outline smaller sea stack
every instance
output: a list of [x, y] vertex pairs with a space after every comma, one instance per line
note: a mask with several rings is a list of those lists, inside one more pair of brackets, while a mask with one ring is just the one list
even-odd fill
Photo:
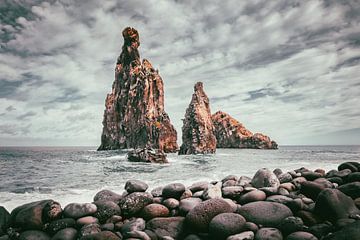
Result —
[[273, 141], [267, 136], [263, 134], [259, 133], [252, 134], [252, 132], [245, 128], [245, 126], [227, 113], [221, 111], [217, 111], [216, 113], [212, 115], [212, 120], [215, 130], [214, 132], [216, 137], [217, 143], [217, 148], [242, 148], [265, 149], [277, 149], [278, 147], [277, 142]]
[[209, 99], [204, 91], [202, 82], [197, 82], [194, 87], [194, 92], [192, 96], [192, 99], [186, 111], [182, 129], [182, 140], [183, 142], [180, 148], [179, 155], [186, 154], [200, 154], [215, 153], [216, 149], [216, 138], [214, 134], [214, 127], [211, 118], [211, 113], [209, 103]]

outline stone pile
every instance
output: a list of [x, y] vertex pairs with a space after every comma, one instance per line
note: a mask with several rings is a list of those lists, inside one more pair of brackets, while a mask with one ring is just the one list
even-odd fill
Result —
[[289, 240], [359, 240], [360, 234], [360, 162], [345, 162], [336, 169], [326, 172], [321, 169], [311, 170], [303, 168], [288, 172], [282, 172], [279, 168], [272, 171], [268, 169], [259, 169], [253, 178], [242, 176], [229, 175], [220, 181], [195, 183], [187, 187], [180, 183], [174, 183], [148, 191], [148, 184], [138, 180], [129, 180], [125, 185], [125, 193], [119, 194], [106, 189], [96, 194], [92, 203], [71, 203], [63, 208], [56, 201], [46, 200], [30, 203], [17, 207], [9, 213], [5, 208], [0, 207], [0, 239], [39, 240], [76, 240], [134, 239], [153, 240], [159, 239], [169, 240], [174, 239], [197, 240], [205, 239], [250, 240], [280, 239]]

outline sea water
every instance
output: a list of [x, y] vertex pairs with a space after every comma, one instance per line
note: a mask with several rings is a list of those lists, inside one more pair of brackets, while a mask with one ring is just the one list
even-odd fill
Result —
[[169, 164], [134, 163], [126, 160], [126, 150], [110, 151], [96, 151], [96, 147], [0, 147], [0, 206], [4, 206], [9, 211], [18, 206], [29, 202], [46, 199], [52, 199], [60, 202], [63, 206], [72, 202], [91, 202], [95, 194], [102, 189], [108, 189], [120, 193], [124, 192], [124, 183], [130, 179], [138, 179], [146, 182], [152, 188], [174, 182], [180, 182], [186, 185], [199, 181], [207, 181], [220, 180], [229, 174], [252, 177], [259, 168], [267, 168], [271, 169], [280, 168], [284, 171], [293, 170], [302, 167], [314, 170], [318, 168], [329, 170], [337, 168], [338, 164], [347, 161], [360, 161], [360, 146], [280, 146], [278, 150], [232, 149], [218, 149], [215, 155], [197, 155], [179, 156], [175, 154], [168, 154]]

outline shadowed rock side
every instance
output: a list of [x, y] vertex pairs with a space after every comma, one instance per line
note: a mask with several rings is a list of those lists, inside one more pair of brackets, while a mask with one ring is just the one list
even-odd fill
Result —
[[163, 82], [157, 70], [154, 69], [149, 61], [145, 59], [141, 62], [138, 48], [140, 44], [138, 30], [128, 27], [123, 30], [124, 43], [121, 54], [118, 58], [115, 70], [115, 80], [112, 87], [112, 92], [108, 94], [106, 99], [103, 123], [103, 131], [101, 139], [101, 145], [97, 150], [105, 150], [129, 148], [140, 148], [149, 147], [161, 150], [165, 152], [174, 152], [178, 150], [177, 142], [177, 133], [164, 109], [164, 95]]
[[194, 87], [194, 94], [192, 95], [192, 99], [186, 111], [185, 118], [183, 121], [182, 134], [182, 138], [183, 142], [180, 148], [179, 154], [194, 154], [215, 153], [216, 149], [216, 139], [214, 133], [214, 127], [211, 119], [211, 115], [209, 103], [209, 99], [204, 91], [202, 82], [197, 82]]
[[226, 113], [221, 111], [219, 111], [212, 115], [212, 120], [215, 130], [215, 134], [217, 142], [217, 148], [244, 148], [267, 149], [277, 149], [278, 146], [276, 142], [271, 140], [268, 136], [258, 133], [254, 134], [243, 126], [241, 123]]

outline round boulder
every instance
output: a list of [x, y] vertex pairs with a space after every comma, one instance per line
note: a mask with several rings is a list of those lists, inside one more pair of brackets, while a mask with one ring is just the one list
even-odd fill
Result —
[[147, 222], [146, 227], [146, 229], [150, 230], [156, 234], [159, 238], [160, 239], [165, 239], [166, 236], [170, 237], [174, 239], [181, 239], [184, 234], [184, 221], [185, 221], [184, 217], [168, 217], [164, 218], [160, 217], [162, 218], [154, 218]]
[[348, 183], [338, 187], [338, 191], [339, 190], [349, 196], [353, 199], [360, 197], [360, 181], [356, 181], [358, 182], [354, 182]]
[[95, 204], [89, 203], [69, 203], [64, 209], [64, 216], [76, 219], [86, 216], [89, 216], [94, 214], [97, 210], [97, 206]]
[[53, 235], [54, 234], [60, 230], [66, 228], [74, 227], [76, 223], [74, 219], [70, 218], [62, 218], [64, 219], [60, 219], [50, 222], [49, 224], [46, 228], [46, 230], [49, 234]]
[[76, 229], [72, 228], [64, 228], [56, 233], [51, 239], [52, 240], [76, 240], [77, 238], [77, 233], [78, 233]]
[[255, 240], [282, 240], [283, 238], [282, 234], [278, 229], [274, 228], [260, 228], [257, 232], [256, 231]]
[[182, 195], [185, 191], [185, 187], [183, 184], [179, 183], [173, 183], [165, 186], [162, 191], [162, 197], [167, 198], [174, 198], [179, 200]]
[[25, 204], [14, 209], [11, 213], [11, 221], [13, 224], [13, 226], [22, 228], [24, 230], [28, 230], [43, 229], [45, 223], [47, 223], [60, 217], [62, 212], [60, 204], [52, 200], [44, 200]]
[[355, 206], [354, 202], [351, 198], [340, 191], [336, 189], [324, 189], [319, 195], [316, 201], [315, 206], [314, 213], [321, 217], [334, 223], [339, 219], [343, 218], [347, 218], [350, 216], [355, 216], [356, 214], [360, 214], [360, 210]]
[[212, 219], [212, 218], [221, 213], [225, 213], [232, 212], [233, 210], [231, 206], [224, 200], [219, 198], [214, 198], [216, 199], [210, 199], [206, 201], [200, 203], [190, 210], [186, 216], [186, 222], [188, 226], [200, 232], [207, 232], [209, 224]]
[[35, 230], [27, 230], [29, 231], [25, 231], [20, 234], [19, 240], [50, 240], [50, 237], [45, 233], [41, 231]]
[[97, 210], [94, 216], [99, 219], [100, 223], [104, 223], [107, 219], [114, 215], [119, 215], [121, 214], [121, 210], [120, 208], [115, 202], [111, 201], [98, 201], [93, 203], [97, 206]]
[[173, 198], [169, 198], [165, 200], [164, 199], [163, 203], [166, 207], [170, 209], [174, 209], [178, 207], [179, 207], [179, 201]]
[[203, 201], [199, 198], [188, 198], [180, 201], [179, 206], [180, 213], [185, 214], [187, 214], [189, 211], [202, 202]]
[[139, 192], [144, 192], [148, 189], [148, 185], [146, 183], [139, 180], [128, 180], [125, 185], [125, 189], [128, 193]]
[[4, 207], [0, 206], [0, 236], [4, 235], [6, 233], [8, 226], [9, 228], [10, 220], [10, 214]]
[[245, 218], [238, 214], [234, 213], [221, 213], [214, 217], [211, 221], [209, 225], [209, 235], [216, 239], [226, 239], [228, 236], [236, 234], [241, 232], [243, 229], [246, 222]]
[[279, 187], [280, 183], [277, 177], [273, 172], [268, 169], [264, 168], [260, 169], [259, 169], [254, 176], [251, 182], [252, 186], [257, 187], [255, 188], [270, 187], [275, 187], [275, 188]]
[[312, 234], [308, 232], [299, 231], [297, 232], [291, 233], [291, 234], [287, 236], [286, 240], [317, 240], [319, 239]]
[[262, 201], [266, 199], [266, 193], [260, 190], [255, 190], [244, 194], [239, 197], [238, 202], [241, 204], [245, 204], [251, 202], [258, 201]]
[[250, 203], [244, 205], [238, 209], [238, 213], [247, 219], [247, 221], [253, 222], [259, 225], [270, 227], [275, 227], [279, 225], [282, 221], [284, 219], [288, 217], [293, 215], [290, 209], [286, 206], [280, 203], [263, 201], [254, 202]]
[[122, 196], [112, 191], [108, 190], [102, 190], [95, 195], [93, 200], [94, 202], [99, 201], [112, 201], [116, 203], [118, 203], [122, 197]]
[[92, 216], [87, 216], [85, 217], [84, 217], [77, 219], [76, 224], [81, 227], [82, 226], [95, 223], [99, 223], [99, 220], [96, 218]]
[[119, 205], [121, 209], [123, 215], [128, 216], [132, 216], [139, 212], [147, 205], [152, 203], [153, 202], [153, 198], [151, 194], [144, 192], [135, 192], [126, 196], [121, 200]]
[[169, 215], [169, 211], [168, 208], [163, 205], [155, 203], [151, 204], [150, 204], [144, 207], [140, 215], [146, 220], [148, 220], [157, 217], [166, 217]]

